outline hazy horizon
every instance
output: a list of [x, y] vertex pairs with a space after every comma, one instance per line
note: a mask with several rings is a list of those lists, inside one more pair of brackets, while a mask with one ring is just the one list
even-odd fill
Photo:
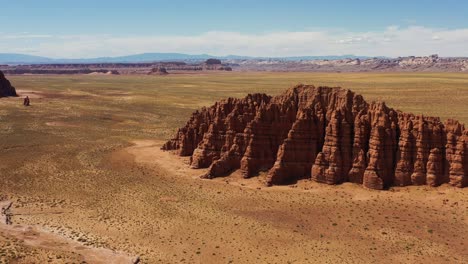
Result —
[[0, 53], [16, 53], [55, 58], [89, 58], [122, 56], [145, 53], [167, 53], [208, 54], [216, 56], [234, 55], [260, 57], [323, 56], [337, 55], [380, 56], [394, 57], [403, 56], [425, 56], [432, 54], [448, 57], [468, 56], [465, 44], [468, 40], [468, 4], [450, 0], [440, 3], [421, 1], [394, 1], [390, 3], [376, 3], [372, 1], [359, 1], [359, 4], [336, 0], [324, 2], [316, 1], [290, 1], [283, 3], [264, 1], [239, 1], [233, 2], [201, 0], [196, 2], [168, 1], [101, 1], [97, 3], [87, 0], [74, 3], [53, 0], [12, 2], [0, 0], [3, 12], [0, 22], [5, 26], [0, 33]]

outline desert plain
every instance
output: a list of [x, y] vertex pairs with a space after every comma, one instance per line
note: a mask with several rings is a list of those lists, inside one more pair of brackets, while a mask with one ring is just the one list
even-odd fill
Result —
[[[185, 123], [193, 111], [227, 97], [243, 97], [249, 93], [260, 92], [275, 95], [298, 83], [344, 87], [363, 95], [368, 101], [382, 100], [392, 107], [407, 112], [457, 119], [468, 124], [468, 75], [464, 73], [271, 73], [225, 72], [227, 73], [173, 74], [165, 76], [91, 75], [39, 75], [7, 76], [21, 97], [0, 98], [0, 200], [13, 202], [12, 226], [0, 225], [0, 263], [127, 263], [138, 257], [143, 263], [468, 263], [468, 190], [445, 185], [435, 188], [426, 186], [394, 187], [384, 191], [369, 190], [351, 183], [332, 186], [303, 180], [294, 185], [266, 187], [262, 184], [262, 176], [245, 180], [236, 172], [229, 176], [210, 180], [198, 179], [204, 170], [189, 169], [187, 159], [160, 150], [161, 145]], [[31, 107], [23, 107], [21, 98], [27, 95], [31, 98]]]

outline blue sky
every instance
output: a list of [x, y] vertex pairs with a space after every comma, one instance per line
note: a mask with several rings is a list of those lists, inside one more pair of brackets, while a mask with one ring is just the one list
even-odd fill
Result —
[[55, 0], [0, 0], [1, 11], [0, 22], [0, 52], [16, 52], [57, 57], [80, 57], [109, 56], [145, 52], [173, 52], [270, 56], [321, 55], [344, 54], [394, 56], [403, 55], [428, 55], [415, 53], [437, 53], [448, 56], [468, 56], [468, 51], [461, 47], [468, 39], [468, 1], [447, 0], [443, 1], [375, 1], [340, 1], [336, 0], [320, 1], [244, 1], [203, 0], [191, 1], [170, 0], [162, 1], [136, 0], [132, 1], [95, 1], [85, 0], [77, 1]]

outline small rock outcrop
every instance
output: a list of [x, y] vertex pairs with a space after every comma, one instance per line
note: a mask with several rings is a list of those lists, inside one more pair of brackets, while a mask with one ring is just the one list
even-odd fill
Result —
[[442, 123], [439, 118], [413, 115], [392, 109], [382, 102], [367, 103], [363, 97], [345, 89], [326, 87], [316, 87], [309, 85], [297, 85], [279, 96], [271, 97], [265, 94], [250, 94], [243, 99], [229, 98], [216, 103], [211, 107], [196, 111], [184, 127], [180, 128], [175, 137], [163, 145], [162, 150], [172, 150], [182, 156], [191, 156], [191, 168], [210, 168], [204, 178], [211, 178], [224, 176], [239, 168], [245, 178], [256, 176], [261, 172], [267, 172], [267, 185], [275, 185], [292, 183], [300, 179], [308, 179], [327, 184], [337, 184], [345, 182], [353, 182], [372, 189], [385, 189], [391, 186], [422, 185], [436, 186], [446, 183], [459, 187], [468, 186], [468, 131], [458, 121], [452, 120]]
[[0, 73], [0, 97], [14, 96], [18, 96], [17, 95], [15, 88], [11, 85], [10, 81], [7, 80], [3, 72], [1, 70]]
[[165, 75], [169, 74], [165, 67], [154, 67], [156, 68], [152, 68], [152, 70], [147, 74], [150, 75]]

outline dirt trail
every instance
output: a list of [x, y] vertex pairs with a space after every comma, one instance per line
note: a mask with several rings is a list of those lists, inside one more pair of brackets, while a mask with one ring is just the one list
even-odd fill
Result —
[[[103, 263], [127, 264], [132, 263], [138, 263], [138, 258], [129, 256], [123, 253], [103, 248], [96, 248], [83, 245], [75, 241], [50, 232], [37, 227], [17, 224], [8, 225], [7, 226], [3, 220], [0, 224], [0, 232], [5, 236], [15, 238], [30, 247], [67, 252], [72, 252], [80, 255], [85, 262], [98, 264]], [[3, 207], [11, 202], [8, 201], [0, 201], [0, 207]]]
[[135, 162], [140, 163], [153, 164], [157, 164], [159, 168], [161, 168], [169, 172], [174, 175], [179, 176], [187, 176], [193, 178], [198, 178], [209, 170], [205, 169], [190, 169], [189, 164], [189, 157], [181, 157], [176, 155], [172, 155], [172, 153], [164, 151], [160, 149], [163, 143], [162, 141], [144, 140], [137, 140], [131, 142], [135, 144], [135, 145], [126, 149], [126, 151], [134, 156]]

